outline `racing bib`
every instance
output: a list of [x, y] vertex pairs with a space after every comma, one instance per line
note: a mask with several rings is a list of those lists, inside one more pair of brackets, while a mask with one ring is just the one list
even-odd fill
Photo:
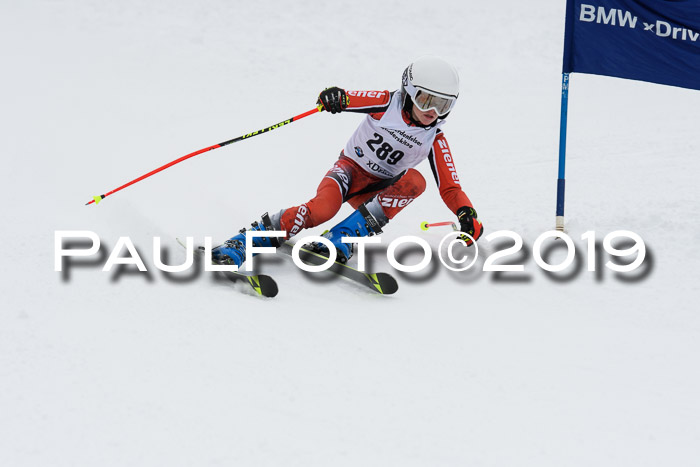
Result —
[[376, 120], [369, 114], [352, 135], [345, 147], [345, 156], [355, 160], [364, 170], [381, 178], [391, 178], [409, 168], [413, 168], [428, 157], [439, 127], [444, 123], [440, 119], [436, 125], [429, 128], [411, 126], [405, 122], [402, 116], [402, 96], [400, 92], [394, 92], [387, 108], [380, 120]]

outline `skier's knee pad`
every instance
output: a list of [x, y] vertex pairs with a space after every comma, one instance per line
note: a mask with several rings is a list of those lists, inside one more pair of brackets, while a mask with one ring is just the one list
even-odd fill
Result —
[[409, 169], [398, 181], [378, 195], [371, 203], [379, 205], [388, 219], [392, 219], [397, 214], [425, 191], [426, 187], [426, 182], [421, 173], [414, 169]]

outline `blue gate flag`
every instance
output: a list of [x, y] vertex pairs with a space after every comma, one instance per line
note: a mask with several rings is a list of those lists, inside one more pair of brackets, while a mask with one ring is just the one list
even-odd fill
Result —
[[563, 73], [578, 72], [618, 77], [700, 90], [700, 0], [567, 0], [566, 24], [563, 69]]

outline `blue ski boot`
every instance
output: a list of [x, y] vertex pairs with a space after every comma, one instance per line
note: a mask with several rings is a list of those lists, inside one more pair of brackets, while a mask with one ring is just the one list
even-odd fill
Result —
[[[337, 251], [337, 256], [336, 261], [345, 264], [352, 256], [354, 252], [354, 243], [342, 243], [342, 237], [360, 237], [376, 235], [382, 233], [381, 227], [387, 224], [388, 220], [381, 210], [375, 215], [368, 210], [366, 205], [363, 204], [347, 218], [323, 234], [322, 236], [331, 240]], [[329, 253], [327, 246], [319, 242], [314, 242], [309, 245], [309, 249], [323, 256], [329, 257]]]
[[[235, 265], [240, 267], [246, 258], [246, 230], [244, 227], [237, 235], [226, 241], [223, 244], [212, 249], [212, 260], [217, 263], [223, 265]], [[262, 216], [261, 222], [252, 222], [250, 230], [257, 231], [268, 231], [275, 230], [272, 226], [269, 216], [265, 212]], [[252, 244], [256, 247], [277, 247], [280, 245], [279, 238], [275, 237], [255, 237]]]

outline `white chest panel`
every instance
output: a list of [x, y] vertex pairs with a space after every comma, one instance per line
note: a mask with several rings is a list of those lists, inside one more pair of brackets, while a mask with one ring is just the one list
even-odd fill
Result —
[[395, 92], [384, 115], [378, 121], [368, 115], [351, 137], [345, 147], [345, 155], [354, 160], [365, 170], [381, 178], [390, 178], [409, 168], [414, 167], [428, 157], [438, 129], [444, 123], [440, 120], [435, 126], [428, 128], [410, 126], [404, 121], [401, 113], [402, 105], [400, 92]]

